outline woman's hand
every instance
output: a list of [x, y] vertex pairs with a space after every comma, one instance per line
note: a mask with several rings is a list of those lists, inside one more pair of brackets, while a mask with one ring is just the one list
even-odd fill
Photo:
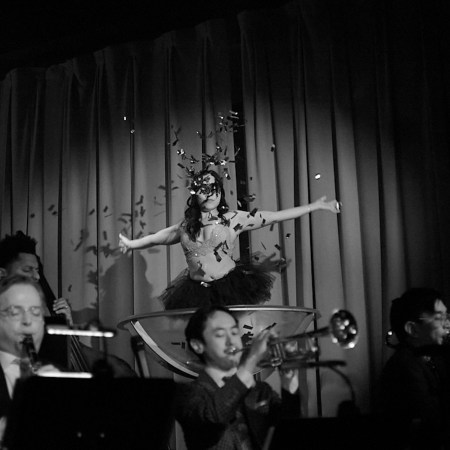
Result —
[[324, 196], [317, 200], [313, 203], [310, 205], [314, 208], [311, 209], [317, 209], [326, 210], [330, 211], [334, 213], [340, 213], [342, 208], [342, 203], [337, 201], [337, 200], [326, 201], [326, 196]]
[[129, 249], [131, 249], [131, 240], [129, 239], [125, 236], [120, 233], [119, 234], [119, 245], [120, 251], [124, 254], [126, 254]]

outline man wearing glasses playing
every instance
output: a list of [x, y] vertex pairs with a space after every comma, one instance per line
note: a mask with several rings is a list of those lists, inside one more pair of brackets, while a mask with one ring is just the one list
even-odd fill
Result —
[[[23, 354], [23, 341], [25, 337], [31, 337], [37, 351], [39, 350], [44, 334], [45, 325], [44, 320], [44, 300], [42, 291], [39, 285], [27, 276], [19, 275], [15, 275], [0, 280], [0, 386], [0, 441], [3, 434], [6, 414], [10, 405], [17, 379], [21, 377], [20, 368], [20, 360]], [[36, 369], [38, 374], [47, 371], [53, 371], [57, 370], [53, 365], [44, 365]]]
[[392, 301], [390, 313], [391, 330], [397, 341], [394, 354], [390, 357], [382, 371], [380, 387], [382, 412], [398, 441], [392, 443], [396, 449], [448, 449], [450, 442], [450, 404], [449, 400], [450, 374], [448, 369], [449, 351], [447, 340], [450, 324], [446, 306], [441, 296], [437, 291], [427, 288], [414, 288], [408, 290], [400, 297]]

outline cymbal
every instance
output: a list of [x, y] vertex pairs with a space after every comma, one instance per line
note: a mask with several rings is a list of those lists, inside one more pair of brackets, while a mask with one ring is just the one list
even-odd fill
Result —
[[[184, 333], [187, 324], [195, 309], [180, 309], [135, 315], [126, 318], [119, 322], [118, 327], [129, 331], [132, 336], [140, 336], [146, 345], [146, 349], [152, 357], [165, 367], [178, 374], [191, 378], [196, 378], [202, 369], [202, 363], [198, 357], [190, 351], [185, 340]], [[290, 335], [304, 332], [314, 318], [320, 318], [320, 313], [316, 309], [296, 307], [260, 305], [256, 306], [242, 305], [228, 307], [238, 319], [241, 333], [244, 344], [264, 329], [270, 328], [282, 335]]]

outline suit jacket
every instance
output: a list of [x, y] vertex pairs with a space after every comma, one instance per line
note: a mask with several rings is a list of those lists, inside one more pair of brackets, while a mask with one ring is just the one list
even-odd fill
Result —
[[405, 346], [400, 346], [390, 358], [383, 369], [380, 386], [381, 390], [381, 411], [388, 423], [394, 424], [399, 441], [410, 442], [411, 448], [441, 448], [441, 444], [449, 439], [449, 387], [450, 381], [449, 372], [441, 351], [440, 347], [416, 349]]
[[247, 427], [253, 450], [262, 447], [270, 426], [285, 417], [300, 417], [300, 400], [298, 394], [290, 394], [282, 390], [282, 398], [266, 382], [257, 382], [255, 386], [249, 389], [242, 383], [236, 375], [230, 378], [223, 387], [219, 388], [212, 378], [203, 371], [194, 382], [178, 384], [177, 389], [175, 416], [182, 427], [187, 448], [194, 450], [220, 450], [243, 449], [241, 431], [242, 425], [238, 419], [240, 414]]
[[11, 399], [8, 390], [6, 380], [3, 369], [0, 364], [0, 417], [6, 416], [11, 403]]

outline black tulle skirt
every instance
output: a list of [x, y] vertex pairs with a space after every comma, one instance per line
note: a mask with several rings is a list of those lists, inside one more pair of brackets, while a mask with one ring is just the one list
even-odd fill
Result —
[[163, 293], [160, 298], [166, 310], [186, 308], [196, 308], [205, 305], [221, 305], [225, 306], [238, 305], [257, 305], [267, 302], [270, 298], [274, 277], [260, 266], [252, 264], [238, 264], [234, 269], [223, 278], [210, 282], [201, 282], [190, 279], [187, 271], [176, 278], [171, 284]]

